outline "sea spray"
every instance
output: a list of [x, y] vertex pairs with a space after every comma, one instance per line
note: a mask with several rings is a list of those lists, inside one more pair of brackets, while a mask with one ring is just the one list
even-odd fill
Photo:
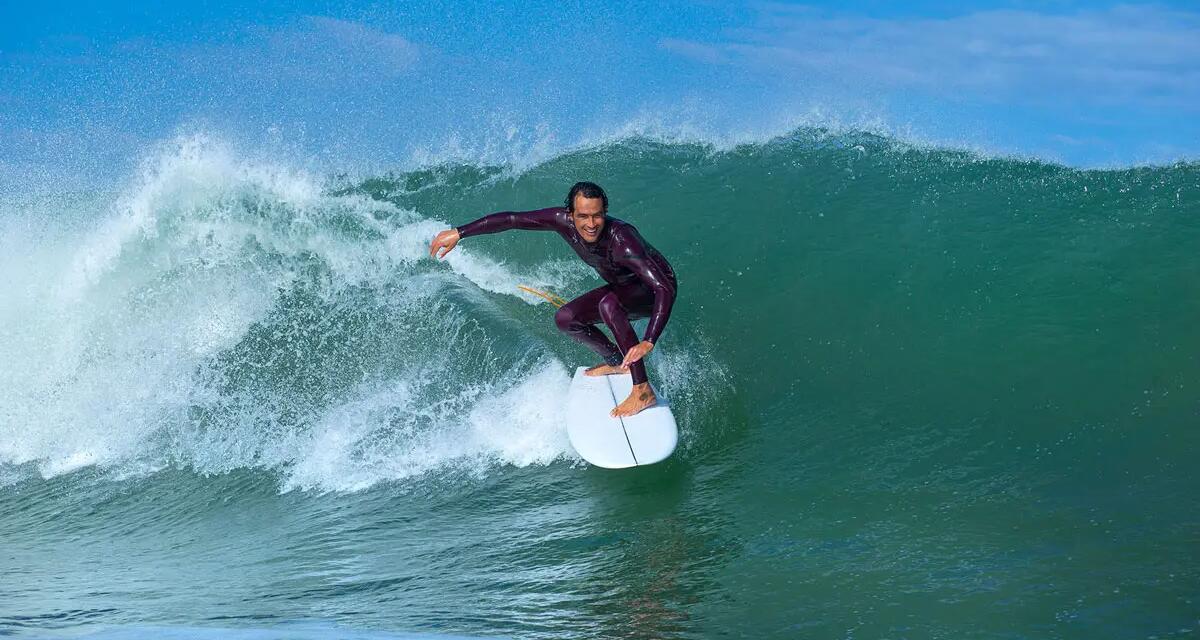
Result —
[[[314, 429], [326, 429], [365, 384], [397, 390], [390, 411], [406, 415], [408, 401], [444, 406], [447, 397], [481, 401], [480, 386], [499, 392], [535, 373], [503, 371], [492, 363], [505, 357], [487, 347], [494, 340], [445, 293], [457, 291], [480, 302], [462, 283], [515, 295], [516, 276], [467, 248], [447, 262], [462, 281], [448, 277], [426, 260], [427, 238], [444, 224], [358, 195], [325, 196], [313, 178], [281, 168], [242, 163], [220, 141], [191, 136], [164, 150], [110, 209], [106, 223], [42, 260], [55, 262], [12, 296], [27, 311], [5, 329], [26, 339], [7, 342], [6, 429], [0, 452], [8, 466], [34, 462], [46, 478], [90, 465], [111, 466], [179, 464], [207, 473], [261, 465], [311, 475], [304, 451]], [[562, 284], [552, 262], [545, 278], [530, 272], [521, 281], [541, 286]], [[513, 455], [522, 464], [566, 454], [561, 441], [551, 453]], [[439, 367], [446, 350], [459, 351], [460, 369]], [[362, 486], [328, 474], [324, 488]], [[417, 469], [439, 465], [463, 453], [414, 463]], [[469, 404], [460, 404], [450, 423], [468, 416]], [[402, 392], [415, 387], [425, 391], [415, 399]], [[456, 332], [462, 342], [440, 342]], [[448, 380], [451, 370], [467, 377]]]

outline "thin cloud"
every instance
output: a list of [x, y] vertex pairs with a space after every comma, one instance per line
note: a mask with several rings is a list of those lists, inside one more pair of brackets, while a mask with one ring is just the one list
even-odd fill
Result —
[[708, 64], [723, 64], [732, 62], [731, 57], [718, 46], [672, 38], [664, 38], [658, 42], [660, 47], [670, 52]]
[[37, 51], [0, 51], [0, 70], [9, 69], [20, 72], [66, 66], [100, 66], [112, 63], [122, 64], [135, 59], [143, 64], [169, 65], [173, 60], [178, 59], [206, 72], [220, 69], [228, 71], [249, 71], [254, 74], [281, 73], [313, 79], [320, 76], [366, 74], [374, 76], [393, 77], [411, 71], [428, 51], [426, 47], [417, 44], [401, 35], [384, 31], [366, 24], [322, 16], [305, 16], [281, 26], [247, 26], [235, 33], [233, 38], [222, 41], [184, 44], [161, 42], [145, 37], [125, 39], [103, 47], [82, 36], [55, 36], [40, 43]]
[[254, 74], [314, 82], [328, 81], [349, 76], [380, 78], [393, 78], [411, 71], [421, 57], [422, 48], [401, 35], [383, 31], [365, 24], [321, 16], [308, 16], [289, 26], [276, 28], [253, 28], [248, 39], [241, 44], [226, 48], [219, 52], [209, 51], [198, 57], [202, 59], [218, 55], [235, 55], [248, 63], [244, 68]]
[[983, 11], [955, 17], [886, 19], [832, 15], [810, 7], [766, 4], [752, 26], [728, 31], [723, 41], [703, 42], [675, 39], [659, 41], [660, 49], [707, 64], [738, 65], [761, 73], [793, 75], [847, 84], [942, 94], [1035, 102], [1052, 102], [1067, 97], [1084, 102], [1198, 108], [1200, 96], [1200, 14], [1157, 7], [1118, 6], [1110, 9], [1055, 15], [1013, 10]]
[[306, 59], [344, 67], [358, 67], [371, 72], [394, 75], [410, 70], [420, 57], [420, 47], [401, 35], [386, 32], [364, 24], [334, 18], [313, 16], [308, 18], [296, 28], [278, 32], [270, 39], [275, 52], [301, 60]]

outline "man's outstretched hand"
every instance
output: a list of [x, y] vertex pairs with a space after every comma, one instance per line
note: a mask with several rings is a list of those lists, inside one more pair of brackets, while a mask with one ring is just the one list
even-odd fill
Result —
[[643, 341], [629, 349], [624, 358], [621, 366], [626, 367], [633, 363], [638, 361], [651, 352], [654, 347], [654, 343], [647, 341]]
[[455, 229], [448, 229], [437, 234], [431, 243], [430, 250], [430, 256], [438, 259], [442, 258], [450, 252], [456, 246], [460, 239], [460, 233]]

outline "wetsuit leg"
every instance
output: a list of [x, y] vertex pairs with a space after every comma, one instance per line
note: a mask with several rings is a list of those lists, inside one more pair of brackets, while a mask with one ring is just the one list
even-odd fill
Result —
[[561, 307], [555, 314], [555, 321], [558, 328], [586, 346], [602, 357], [608, 365], [619, 365], [623, 358], [623, 353], [596, 325], [603, 320], [600, 310], [601, 300], [611, 293], [610, 286], [606, 285], [588, 292]]
[[[634, 346], [640, 342], [631, 324], [631, 318], [645, 317], [649, 315], [653, 301], [653, 293], [640, 286], [621, 286], [611, 285], [611, 290], [599, 299], [599, 313], [614, 335], [620, 348], [620, 354], [626, 353]], [[644, 360], [639, 360], [629, 366], [633, 384], [641, 384], [648, 381]]]

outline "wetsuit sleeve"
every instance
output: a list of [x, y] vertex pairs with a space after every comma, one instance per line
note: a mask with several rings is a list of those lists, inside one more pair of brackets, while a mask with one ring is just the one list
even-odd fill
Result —
[[650, 318], [643, 340], [656, 343], [668, 320], [676, 295], [676, 287], [660, 266], [651, 259], [643, 243], [637, 233], [628, 229], [622, 229], [619, 234], [614, 235], [614, 242], [618, 243], [613, 252], [616, 261], [634, 272], [642, 282], [651, 288], [654, 294], [654, 301]]
[[461, 238], [473, 236], [496, 233], [513, 229], [536, 230], [555, 230], [563, 223], [561, 214], [566, 211], [561, 206], [537, 210], [522, 212], [500, 212], [488, 215], [466, 224], [455, 227]]

